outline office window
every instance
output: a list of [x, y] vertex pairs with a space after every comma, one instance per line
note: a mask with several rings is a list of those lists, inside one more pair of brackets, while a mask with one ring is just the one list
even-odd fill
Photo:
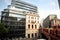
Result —
[[28, 25], [29, 30], [30, 29], [30, 25]]
[[32, 36], [33, 38], [33, 33]]
[[30, 34], [28, 34], [28, 38], [30, 38]]
[[7, 15], [5, 14], [7, 13], [3, 13], [3, 16]]
[[32, 24], [32, 28], [33, 30], [33, 26]]

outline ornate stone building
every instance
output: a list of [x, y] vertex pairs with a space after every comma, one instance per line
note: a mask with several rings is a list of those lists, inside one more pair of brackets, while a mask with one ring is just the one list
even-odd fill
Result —
[[33, 37], [38, 37], [38, 33], [39, 25], [39, 16], [36, 12], [35, 14], [31, 13], [26, 13], [26, 37], [29, 38], [33, 38], [31, 37], [35, 38]]

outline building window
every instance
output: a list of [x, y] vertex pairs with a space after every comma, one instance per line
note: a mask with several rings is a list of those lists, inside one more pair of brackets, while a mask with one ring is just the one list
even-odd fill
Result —
[[33, 39], [33, 35], [32, 33], [32, 37]]
[[5, 16], [7, 14], [5, 13], [2, 15]]
[[37, 37], [37, 33], [35, 33], [35, 37]]
[[32, 24], [32, 28], [33, 30], [33, 26]]
[[27, 21], [30, 23], [30, 20]]
[[38, 18], [37, 18], [38, 20], [40, 19]]
[[36, 24], [36, 21], [35, 22]]
[[30, 38], [30, 34], [28, 34], [28, 38]]
[[29, 13], [28, 11], [27, 13]]
[[34, 17], [31, 17], [31, 19], [34, 19]]
[[28, 25], [29, 30], [30, 29], [30, 25]]
[[39, 24], [39, 21], [38, 22]]
[[36, 24], [35, 26], [35, 30], [37, 28]]

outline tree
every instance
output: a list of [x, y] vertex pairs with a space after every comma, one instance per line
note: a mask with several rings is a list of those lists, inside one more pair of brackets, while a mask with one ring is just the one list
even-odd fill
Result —
[[4, 33], [8, 33], [8, 28], [5, 27], [3, 23], [0, 23], [0, 36], [4, 34]]

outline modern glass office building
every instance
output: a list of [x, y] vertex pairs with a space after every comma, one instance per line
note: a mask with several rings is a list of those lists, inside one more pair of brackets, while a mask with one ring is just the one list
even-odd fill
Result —
[[16, 1], [12, 0], [12, 4], [11, 2], [12, 6], [14, 6], [16, 8], [21, 9], [21, 12], [23, 9], [23, 11], [34, 12], [32, 13], [37, 13], [37, 7], [31, 4], [24, 2], [20, 0], [21, 1], [18, 1], [14, 0]]

